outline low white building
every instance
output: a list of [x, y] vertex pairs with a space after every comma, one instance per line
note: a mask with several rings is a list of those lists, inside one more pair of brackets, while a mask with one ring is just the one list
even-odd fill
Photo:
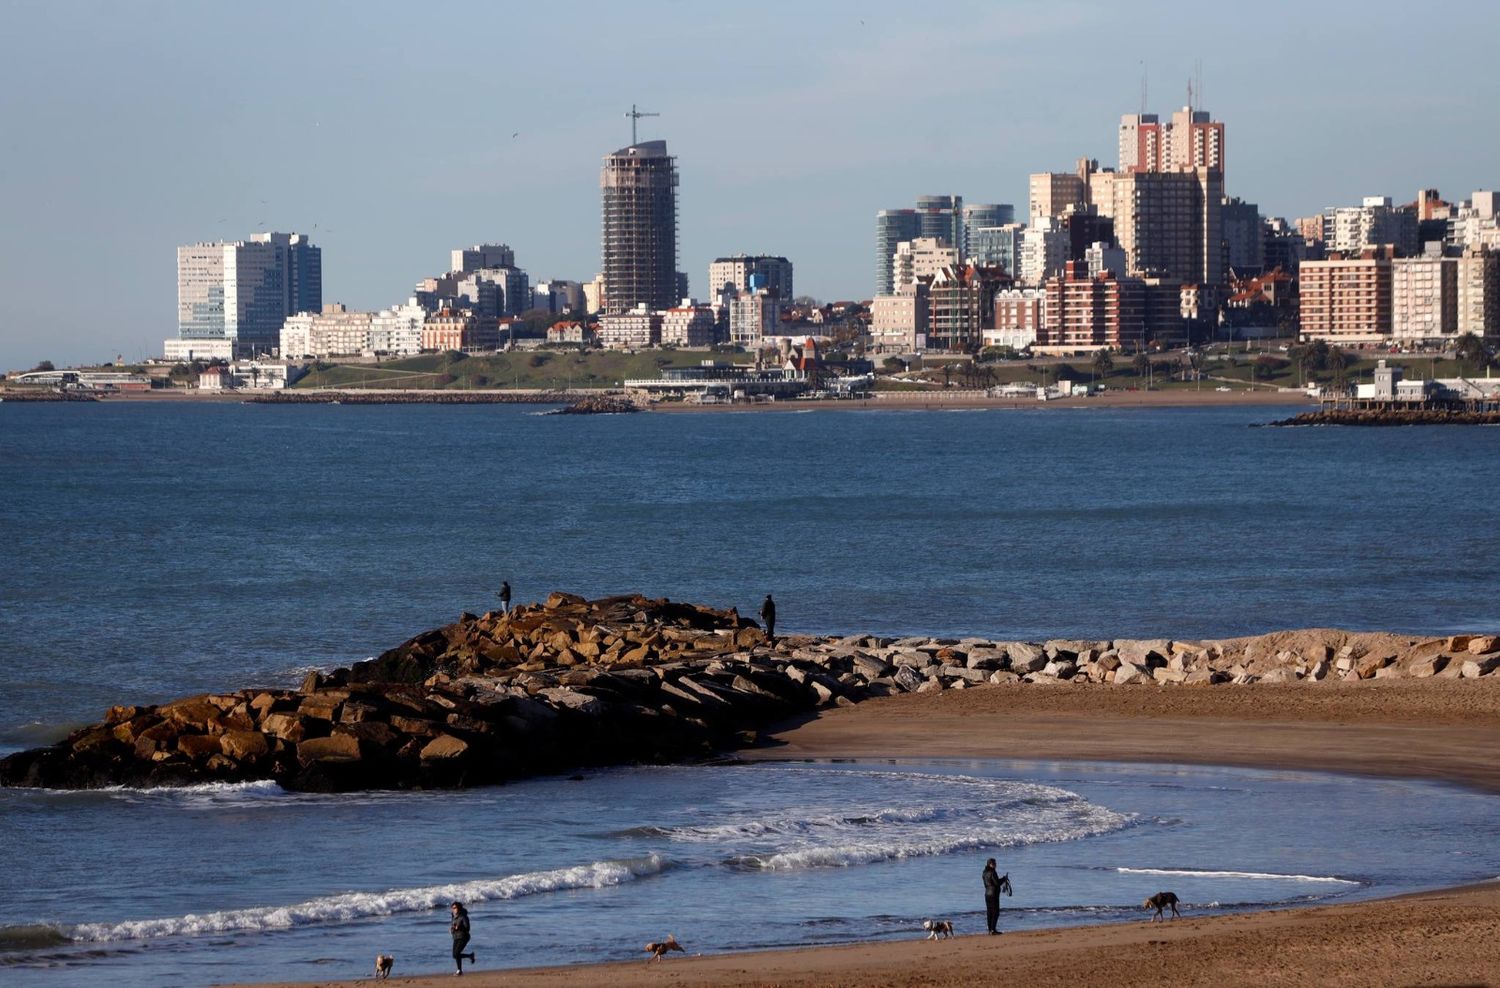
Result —
[[234, 355], [234, 341], [226, 339], [215, 340], [201, 339], [174, 339], [164, 340], [164, 356], [166, 361], [188, 363], [198, 361], [231, 360]]
[[332, 303], [324, 306], [321, 313], [299, 313], [286, 319], [281, 330], [281, 356], [285, 358], [301, 358], [372, 353], [372, 328], [373, 314], [366, 312], [349, 312], [342, 304]]
[[602, 316], [599, 325], [599, 338], [602, 345], [612, 349], [642, 349], [657, 346], [661, 339], [662, 317], [661, 313], [651, 311], [643, 304], [627, 312]]
[[920, 283], [908, 284], [891, 294], [878, 295], [873, 299], [871, 309], [872, 319], [870, 329], [872, 350], [878, 353], [914, 353], [925, 349], [929, 315], [927, 285]]
[[717, 342], [717, 320], [711, 307], [697, 304], [694, 299], [684, 299], [681, 305], [664, 311], [661, 320], [660, 341], [662, 345], [673, 345], [681, 347], [708, 347]]
[[428, 314], [414, 296], [403, 305], [381, 310], [372, 315], [370, 323], [370, 349], [379, 354], [415, 354], [421, 351], [422, 331]]
[[765, 291], [733, 298], [728, 302], [730, 342], [737, 346], [752, 349], [758, 348], [765, 337], [778, 335], [780, 328], [781, 301]]

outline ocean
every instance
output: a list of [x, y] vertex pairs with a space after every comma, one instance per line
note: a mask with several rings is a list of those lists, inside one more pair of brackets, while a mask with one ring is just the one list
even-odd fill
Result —
[[[1500, 574], [1484, 564], [1500, 511], [1484, 480], [1500, 431], [1484, 428], [1252, 429], [1287, 412], [1277, 408], [1071, 409], [542, 417], [526, 406], [4, 405], [0, 412], [0, 751], [45, 742], [117, 702], [148, 702], [210, 689], [293, 684], [309, 669], [349, 664], [492, 602], [502, 579], [525, 601], [559, 588], [588, 595], [634, 591], [750, 610], [771, 591], [786, 631], [1055, 637], [1211, 637], [1312, 626], [1442, 633], [1500, 628]], [[291, 796], [267, 785], [166, 792], [0, 793], [0, 841], [14, 892], [0, 901], [0, 980], [23, 984], [190, 985], [245, 977], [365, 975], [372, 953], [389, 948], [405, 971], [442, 969], [445, 899], [472, 899], [481, 966], [622, 957], [671, 930], [694, 951], [909, 935], [925, 915], [953, 916], [972, 929], [977, 861], [997, 851], [1014, 873], [1016, 927], [1114, 918], [1162, 886], [1199, 910], [1375, 894], [1495, 875], [1493, 799], [1439, 786], [1208, 770], [998, 763], [626, 769], [463, 793]], [[1319, 814], [1281, 825], [1258, 804], [1290, 797]]]

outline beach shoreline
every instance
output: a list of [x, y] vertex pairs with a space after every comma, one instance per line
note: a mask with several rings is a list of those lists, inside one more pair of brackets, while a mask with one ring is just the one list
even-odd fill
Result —
[[[875, 699], [763, 732], [763, 746], [737, 753], [744, 760], [1005, 759], [1193, 764], [1420, 779], [1500, 793], [1500, 769], [1488, 755], [1500, 741], [1500, 683], [1426, 679], [1308, 684], [1254, 684], [1236, 689], [1117, 690], [1083, 685], [1004, 687]], [[1138, 921], [1015, 933], [999, 938], [968, 936], [934, 944], [920, 939], [687, 957], [648, 966], [640, 962], [471, 972], [465, 982], [482, 986], [634, 985], [781, 986], [954, 986], [989, 983], [1155, 985], [1353, 985], [1431, 983], [1485, 984], [1500, 964], [1500, 883], [1486, 883], [1361, 902], [1182, 919], [1166, 925]], [[391, 984], [436, 985], [442, 974], [393, 977]], [[299, 988], [352, 984], [356, 982], [300, 982]]]

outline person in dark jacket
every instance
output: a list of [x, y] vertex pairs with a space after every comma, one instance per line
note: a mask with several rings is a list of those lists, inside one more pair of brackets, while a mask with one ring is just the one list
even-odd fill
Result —
[[501, 604], [502, 612], [508, 613], [510, 609], [511, 599], [511, 589], [508, 581], [504, 581], [501, 587], [497, 594]]
[[452, 938], [452, 954], [456, 967], [455, 974], [463, 975], [463, 960], [467, 959], [471, 964], [475, 963], [475, 953], [463, 951], [470, 939], [470, 920], [466, 909], [462, 903], [456, 901], [451, 904], [452, 921], [449, 928]]
[[999, 901], [1004, 881], [998, 873], [996, 858], [988, 859], [982, 872], [986, 913], [987, 932], [992, 935], [999, 933], [997, 927], [1000, 909]]
[[775, 636], [776, 606], [771, 594], [767, 593], [760, 610], [760, 614], [764, 624], [768, 641], [774, 642]]

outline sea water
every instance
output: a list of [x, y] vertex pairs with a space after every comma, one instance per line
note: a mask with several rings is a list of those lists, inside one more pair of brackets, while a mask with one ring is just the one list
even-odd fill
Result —
[[[509, 579], [520, 603], [559, 588], [592, 595], [634, 590], [750, 610], [772, 590], [787, 630], [1043, 637], [1222, 636], [1309, 625], [1440, 633], [1500, 627], [1500, 572], [1483, 564], [1500, 507], [1483, 483], [1500, 431], [1485, 428], [1257, 429], [1282, 409], [1103, 409], [539, 417], [529, 407], [41, 405], [0, 406], [0, 751], [46, 742], [116, 702], [150, 702], [198, 691], [296, 683], [307, 669], [349, 664], [493, 601], [493, 590]], [[476, 946], [485, 965], [621, 957], [670, 930], [697, 951], [911, 935], [921, 916], [942, 913], [975, 928], [971, 890], [981, 857], [998, 852], [1018, 881], [1014, 926], [1116, 917], [1158, 887], [1172, 888], [1199, 909], [1379, 893], [1494, 874], [1489, 798], [1421, 785], [1184, 770], [979, 766], [634, 769], [464, 793], [291, 796], [267, 785], [162, 792], [0, 793], [0, 931], [5, 982], [198, 984], [213, 980], [362, 974], [376, 950], [396, 952], [403, 971], [441, 967], [444, 900], [475, 899]], [[1268, 810], [1295, 804], [1295, 821]]]
[[920, 937], [923, 918], [952, 918], [960, 934], [983, 931], [979, 872], [986, 857], [997, 856], [1016, 893], [1002, 902], [1004, 930], [1146, 918], [1140, 901], [1163, 888], [1177, 892], [1188, 915], [1348, 900], [1492, 877], [1500, 871], [1500, 798], [1441, 785], [1284, 772], [1152, 766], [943, 761], [620, 768], [465, 792], [339, 796], [293, 795], [270, 784], [77, 793], [0, 790], [0, 837], [10, 894], [0, 901], [0, 980], [9, 985], [196, 985], [237, 979], [364, 977], [376, 952], [396, 955], [397, 973], [440, 972], [447, 966], [447, 903], [468, 903], [481, 968], [639, 958], [643, 943], [673, 933], [692, 953]]

